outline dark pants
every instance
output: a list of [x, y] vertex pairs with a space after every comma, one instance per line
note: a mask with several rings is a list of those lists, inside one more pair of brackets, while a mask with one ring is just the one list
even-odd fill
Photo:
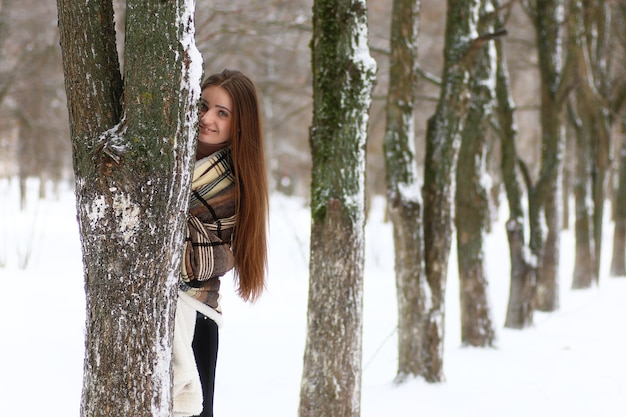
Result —
[[218, 325], [213, 321], [198, 312], [192, 346], [199, 374], [203, 392], [203, 410], [199, 417], [213, 417], [213, 406], [215, 375], [218, 346]]

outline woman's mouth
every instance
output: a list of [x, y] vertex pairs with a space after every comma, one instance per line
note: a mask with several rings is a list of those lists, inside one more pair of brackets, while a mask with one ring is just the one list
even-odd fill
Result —
[[199, 128], [200, 133], [207, 134], [216, 132], [215, 131], [215, 130], [208, 127], [202, 126], [200, 126], [200, 130]]

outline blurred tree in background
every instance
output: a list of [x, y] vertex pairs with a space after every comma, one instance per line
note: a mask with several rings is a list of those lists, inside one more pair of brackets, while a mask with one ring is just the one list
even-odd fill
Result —
[[[0, 4], [0, 176], [18, 176], [23, 200], [25, 183], [28, 177], [38, 177], [45, 181], [57, 182], [71, 178], [71, 154], [60, 56], [59, 39], [56, 18], [56, 8], [54, 2], [2, 0]], [[40, 189], [42, 196], [45, 191], [43, 185]]]

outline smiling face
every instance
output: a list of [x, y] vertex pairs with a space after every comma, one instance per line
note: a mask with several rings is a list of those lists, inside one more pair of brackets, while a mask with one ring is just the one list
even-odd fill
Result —
[[199, 119], [199, 125], [197, 151], [197, 160], [207, 156], [228, 145], [231, 137], [232, 114], [233, 108], [232, 100], [228, 92], [222, 87], [213, 85], [206, 88], [202, 91], [201, 96]]

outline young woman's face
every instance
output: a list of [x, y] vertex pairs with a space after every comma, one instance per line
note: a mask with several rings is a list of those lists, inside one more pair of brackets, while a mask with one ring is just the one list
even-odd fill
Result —
[[202, 91], [201, 96], [199, 119], [198, 146], [198, 152], [201, 156], [205, 156], [227, 145], [231, 137], [232, 114], [233, 108], [232, 100], [228, 92], [223, 88], [219, 86], [209, 86]]

